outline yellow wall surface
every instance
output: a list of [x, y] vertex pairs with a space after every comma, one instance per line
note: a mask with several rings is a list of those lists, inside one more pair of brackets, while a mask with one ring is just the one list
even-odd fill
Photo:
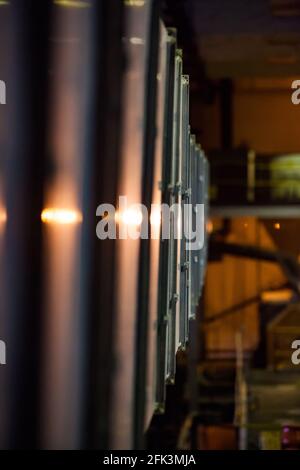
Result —
[[[206, 280], [205, 301], [205, 313], [207, 317], [212, 317], [227, 309], [256, 295], [263, 290], [278, 286], [286, 282], [280, 268], [276, 264], [228, 256], [224, 256], [222, 260], [209, 263]], [[252, 305], [245, 307], [225, 318], [208, 325], [206, 332], [206, 348], [211, 349], [235, 349], [235, 332], [243, 331], [243, 348], [252, 349], [256, 347], [258, 339], [259, 323], [257, 303]], [[276, 249], [274, 241], [266, 229], [263, 222], [255, 218], [237, 218], [232, 220], [232, 231], [227, 241], [246, 244], [257, 245], [267, 248]]]
[[300, 105], [294, 105], [291, 100], [292, 91], [291, 86], [296, 77], [282, 79], [240, 79], [235, 82], [234, 102], [233, 106], [234, 126], [234, 146], [238, 146], [242, 143], [246, 143], [258, 153], [273, 153], [300, 152]]
[[[234, 147], [244, 143], [259, 153], [300, 152], [300, 106], [293, 105], [291, 99], [291, 83], [297, 76], [283, 79], [250, 78], [239, 79], [234, 82], [233, 113], [233, 129]], [[286, 280], [279, 267], [275, 264], [225, 256], [221, 261], [211, 262], [208, 267], [205, 292], [205, 316], [211, 317], [257, 294], [261, 291], [284, 283]], [[253, 217], [232, 219], [228, 241], [258, 245], [262, 247], [288, 250], [295, 255], [300, 254], [300, 223], [295, 220], [261, 220]], [[257, 304], [253, 304], [224, 319], [207, 326], [206, 337], [206, 347], [210, 350], [235, 349], [235, 332], [243, 330], [243, 345], [245, 349], [254, 349], [259, 339], [259, 317]], [[203, 147], [207, 150], [220, 147], [220, 111], [217, 99], [212, 106], [204, 106], [198, 115], [199, 127], [201, 131]]]

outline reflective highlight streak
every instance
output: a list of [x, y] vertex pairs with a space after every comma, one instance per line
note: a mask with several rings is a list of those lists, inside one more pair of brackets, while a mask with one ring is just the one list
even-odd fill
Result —
[[3, 234], [4, 233], [7, 220], [7, 214], [5, 209], [0, 207], [0, 234], [1, 238]]
[[[213, 222], [210, 220], [208, 220], [206, 224], [206, 228], [208, 233], [210, 234], [212, 233], [214, 228], [213, 226]], [[247, 227], [247, 224], [243, 225], [246, 227]]]
[[117, 213], [116, 214], [116, 221], [131, 226], [138, 226], [142, 224], [143, 219], [143, 215], [141, 211], [142, 210], [132, 209], [134, 208], [129, 208], [125, 210], [123, 211], [125, 212]]
[[89, 2], [82, 0], [54, 0], [54, 4], [57, 5], [65, 7], [74, 8], [88, 8], [91, 6], [90, 2]]
[[2, 224], [6, 223], [7, 219], [7, 214], [5, 210], [3, 209], [2, 211], [0, 208], [0, 224]]
[[124, 0], [124, 2], [125, 6], [136, 7], [143, 7], [145, 4], [145, 0]]
[[78, 211], [69, 209], [53, 208], [46, 208], [42, 211], [41, 218], [42, 222], [50, 224], [56, 224], [67, 225], [74, 224], [82, 222], [82, 214]]
[[150, 221], [151, 225], [158, 227], [161, 225], [161, 209], [158, 207], [156, 207], [152, 209], [150, 217]]

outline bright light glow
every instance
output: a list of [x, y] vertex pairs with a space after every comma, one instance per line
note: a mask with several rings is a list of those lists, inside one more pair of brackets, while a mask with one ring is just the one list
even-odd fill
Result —
[[0, 209], [0, 224], [2, 224], [6, 223], [7, 219], [7, 214], [5, 210], [4, 209]]
[[1, 207], [0, 208], [0, 234], [1, 238], [4, 232], [7, 220], [7, 214], [5, 208]]
[[124, 0], [124, 4], [127, 6], [136, 7], [143, 7], [145, 4], [145, 0]]
[[280, 230], [281, 226], [280, 227], [280, 222], [279, 224], [278, 222], [274, 224], [274, 227], [276, 230]]
[[129, 40], [131, 44], [136, 45], [144, 45], [145, 43], [145, 42], [142, 38], [136, 37], [131, 37]]
[[134, 226], [138, 226], [142, 224], [143, 219], [143, 215], [141, 210], [132, 208], [129, 208], [120, 213], [116, 213], [116, 220], [117, 222], [121, 222], [126, 225]]
[[78, 211], [69, 209], [55, 208], [46, 208], [42, 211], [41, 218], [42, 222], [52, 224], [60, 224], [64, 225], [69, 224], [74, 224], [78, 223], [82, 221], [82, 214]]
[[210, 220], [208, 220], [206, 226], [207, 231], [210, 235], [213, 231], [213, 222]]
[[74, 8], [87, 8], [91, 6], [90, 2], [89, 1], [79, 0], [54, 0], [54, 4], [65, 7]]
[[264, 291], [261, 295], [261, 300], [266, 303], [273, 303], [288, 302], [291, 300], [293, 293], [290, 289], [278, 289], [280, 290], [268, 291]]
[[152, 208], [150, 217], [150, 221], [151, 225], [158, 227], [160, 226], [161, 222], [161, 211], [160, 207], [156, 206]]

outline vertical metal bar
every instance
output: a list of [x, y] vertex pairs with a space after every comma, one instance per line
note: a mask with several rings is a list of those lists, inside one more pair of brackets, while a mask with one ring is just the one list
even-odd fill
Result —
[[220, 91], [221, 127], [221, 146], [223, 150], [227, 150], [233, 148], [233, 83], [231, 79], [225, 78], [220, 81]]
[[8, 59], [6, 72], [7, 84], [6, 124], [8, 135], [2, 155], [5, 179], [6, 225], [4, 241], [3, 285], [4, 310], [1, 314], [8, 354], [3, 384], [6, 416], [2, 419], [7, 428], [1, 432], [1, 446], [8, 448], [38, 447], [39, 443], [38, 427], [39, 411], [39, 388], [41, 325], [42, 318], [40, 312], [41, 268], [41, 233], [40, 214], [42, 206], [44, 165], [46, 150], [46, 129], [48, 50], [48, 37], [50, 14], [50, 1], [37, 2], [29, 1], [10, 2], [7, 6], [0, 6], [0, 19], [6, 23], [0, 33], [7, 33], [7, 40], [0, 43], [5, 49], [2, 54]]
[[[176, 329], [177, 321], [176, 317], [178, 306], [180, 293], [178, 289], [178, 284], [180, 252], [180, 239], [175, 239], [175, 230], [177, 230], [177, 214], [171, 211], [170, 251], [169, 258], [170, 263], [169, 270], [170, 275], [169, 280], [170, 306], [168, 324], [168, 334], [167, 339], [168, 343], [167, 352], [167, 381], [172, 384], [174, 381], [176, 366]], [[182, 98], [181, 77], [182, 71], [182, 50], [176, 50], [175, 67], [174, 109], [173, 120], [174, 129], [173, 136], [173, 154], [172, 177], [172, 190], [171, 207], [174, 204], [180, 206], [181, 202], [181, 181], [182, 169], [181, 167], [180, 132], [181, 106]]]
[[[135, 371], [133, 433], [133, 449], [140, 449], [144, 447], [145, 413], [146, 399], [146, 382], [148, 366], [147, 356], [148, 348], [149, 304], [150, 253], [150, 243], [149, 239], [142, 239], [140, 247], [139, 268], [139, 276], [137, 302], [137, 314], [135, 341]], [[151, 209], [153, 184], [154, 162], [156, 130], [155, 126], [156, 118], [157, 80], [159, 39], [159, 5], [157, 0], [152, 0], [150, 7], [149, 27], [147, 40], [146, 61], [144, 118], [143, 139], [143, 171], [141, 184], [142, 186], [142, 202], [148, 209], [149, 214]]]
[[249, 150], [247, 156], [247, 201], [250, 202], [254, 202], [255, 200], [255, 188], [256, 182], [255, 180], [256, 176], [256, 172], [255, 163], [256, 155], [254, 150]]
[[91, 143], [94, 147], [90, 152], [92, 160], [86, 174], [86, 185], [91, 197], [85, 204], [86, 221], [85, 225], [89, 241], [87, 249], [92, 257], [90, 271], [85, 280], [87, 287], [86, 311], [90, 312], [88, 319], [88, 347], [86, 372], [88, 376], [85, 395], [85, 404], [86, 414], [83, 432], [87, 434], [81, 445], [104, 450], [110, 448], [113, 429], [111, 419], [112, 405], [113, 371], [115, 366], [116, 298], [115, 282], [116, 278], [116, 239], [97, 240], [94, 225], [96, 207], [103, 202], [117, 206], [117, 187], [120, 164], [121, 118], [121, 104], [123, 81], [123, 64], [124, 60], [122, 39], [123, 27], [123, 4], [117, 0], [109, 1], [98, 1], [95, 13], [95, 32], [94, 57], [95, 65], [93, 91], [93, 109], [91, 123]]
[[[167, 371], [167, 332], [170, 297], [169, 287], [170, 283], [169, 259], [170, 251], [170, 239], [161, 240], [160, 257], [159, 290], [158, 312], [157, 337], [158, 346], [157, 349], [156, 386], [156, 410], [159, 414], [164, 411], [165, 399], [165, 382]], [[164, 143], [163, 166], [162, 193], [162, 203], [171, 206], [171, 200], [172, 196], [170, 191], [173, 150], [173, 117], [174, 95], [175, 54], [176, 42], [176, 30], [168, 30], [167, 42], [167, 66], [165, 88], [165, 101]]]

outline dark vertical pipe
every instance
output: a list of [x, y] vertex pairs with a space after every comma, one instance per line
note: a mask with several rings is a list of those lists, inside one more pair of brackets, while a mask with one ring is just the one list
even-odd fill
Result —
[[9, 448], [38, 447], [38, 437], [40, 346], [41, 319], [40, 310], [41, 272], [41, 225], [40, 218], [43, 194], [43, 178], [46, 149], [46, 121], [48, 64], [48, 31], [50, 15], [50, 1], [38, 2], [21, 0], [12, 4], [12, 66], [10, 79], [7, 85], [8, 91], [9, 127], [10, 139], [5, 168], [6, 177], [7, 223], [5, 241], [4, 275], [5, 279], [5, 313], [7, 352], [6, 379], [5, 384], [7, 425], [6, 434], [0, 445]]
[[226, 78], [220, 81], [220, 115], [221, 137], [221, 146], [222, 150], [229, 150], [233, 148], [233, 84], [232, 79]]
[[117, 207], [117, 187], [119, 171], [121, 110], [124, 57], [122, 44], [123, 14], [123, 4], [117, 0], [94, 0], [97, 6], [95, 14], [94, 79], [93, 89], [94, 93], [94, 105], [91, 111], [90, 140], [92, 159], [85, 185], [88, 192], [85, 211], [86, 219], [91, 221], [84, 237], [87, 237], [90, 260], [90, 268], [86, 280], [88, 291], [86, 310], [89, 314], [88, 337], [88, 358], [85, 402], [86, 412], [84, 430], [83, 447], [98, 449], [109, 449], [111, 444], [111, 403], [113, 370], [115, 366], [114, 345], [115, 303], [117, 295], [115, 289], [115, 269], [116, 241], [112, 239], [98, 240], [95, 233], [96, 209], [100, 203], [109, 203]]

